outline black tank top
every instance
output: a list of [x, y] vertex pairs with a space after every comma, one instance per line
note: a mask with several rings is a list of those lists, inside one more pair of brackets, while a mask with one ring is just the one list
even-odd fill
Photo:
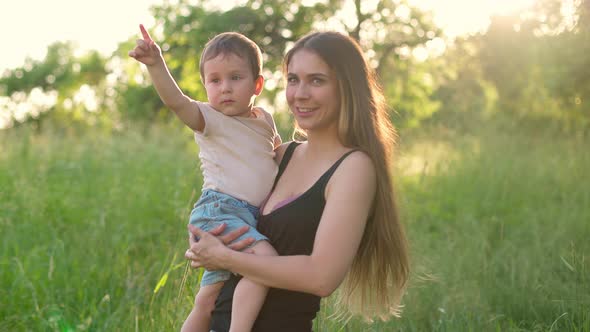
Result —
[[[267, 215], [260, 215], [257, 229], [266, 236], [279, 255], [310, 255], [312, 251], [316, 233], [325, 205], [324, 190], [332, 175], [343, 160], [355, 150], [346, 153], [329, 168], [316, 182], [312, 187], [291, 202], [275, 209]], [[254, 332], [279, 331], [292, 332], [312, 331], [312, 322], [320, 308], [320, 297], [307, 293], [271, 288], [253, 328]], [[231, 299], [236, 284], [239, 278], [235, 277], [226, 282], [217, 300], [211, 324], [211, 329], [217, 332], [228, 331], [231, 312]], [[273, 186], [273, 190], [288, 164], [296, 147], [300, 144], [293, 141], [287, 148], [280, 164], [278, 173]]]

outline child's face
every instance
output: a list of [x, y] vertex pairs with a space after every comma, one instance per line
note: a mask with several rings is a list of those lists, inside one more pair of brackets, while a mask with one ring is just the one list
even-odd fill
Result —
[[261, 92], [263, 83], [262, 77], [256, 78], [254, 77], [247, 60], [234, 54], [219, 54], [219, 55], [205, 62], [203, 67], [204, 75], [204, 83], [209, 103], [218, 111], [228, 116], [237, 116], [250, 117], [254, 99]]

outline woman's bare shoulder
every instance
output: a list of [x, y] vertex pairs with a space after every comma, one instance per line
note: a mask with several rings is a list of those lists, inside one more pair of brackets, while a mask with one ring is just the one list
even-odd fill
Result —
[[356, 171], [362, 170], [366, 172], [374, 172], [375, 170], [374, 164], [372, 158], [365, 152], [361, 150], [355, 150], [343, 160], [341, 167], [345, 170], [352, 171], [358, 170]]
[[361, 185], [364, 183], [369, 185], [375, 181], [376, 173], [375, 166], [371, 157], [365, 152], [360, 150], [356, 150], [348, 155], [339, 166], [329, 184], [341, 183], [345, 186], [352, 186]]
[[285, 153], [289, 145], [295, 141], [289, 141], [284, 143], [283, 143], [275, 149], [275, 160], [277, 164], [280, 164]]

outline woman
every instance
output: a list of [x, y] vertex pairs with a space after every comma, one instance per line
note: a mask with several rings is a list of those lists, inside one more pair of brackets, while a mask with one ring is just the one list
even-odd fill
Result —
[[[284, 143], [278, 150], [277, 155], [280, 165], [273, 189], [260, 212], [258, 230], [268, 237], [280, 256], [260, 256], [237, 251], [239, 243], [227, 248], [232, 236], [215, 237], [219, 232], [208, 233], [189, 227], [200, 240], [192, 243], [186, 254], [193, 267], [203, 266], [209, 269], [226, 269], [271, 288], [254, 327], [253, 331], [310, 331], [322, 297], [328, 296], [338, 288], [342, 313], [361, 314], [369, 318], [399, 315], [399, 304], [409, 273], [405, 235], [397, 214], [392, 186], [391, 165], [395, 132], [388, 119], [382, 93], [360, 47], [353, 39], [335, 32], [311, 33], [300, 39], [286, 55], [284, 66], [287, 78], [286, 97], [300, 134], [307, 139], [303, 142]], [[234, 282], [227, 283], [218, 299], [211, 328], [216, 331], [226, 330], [229, 323]]]

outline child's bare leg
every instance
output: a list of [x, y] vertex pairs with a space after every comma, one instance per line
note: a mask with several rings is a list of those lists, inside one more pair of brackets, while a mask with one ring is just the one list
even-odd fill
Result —
[[[265, 300], [268, 291], [268, 287], [255, 283], [243, 277], [239, 282], [235, 289], [233, 299], [230, 332], [251, 331], [252, 327]], [[251, 247], [256, 255], [278, 255], [268, 241], [260, 241]]]
[[209, 325], [210, 327], [211, 314], [215, 307], [215, 302], [224, 283], [223, 282], [219, 282], [210, 285], [202, 286], [199, 290], [195, 297], [195, 301], [194, 306], [184, 323], [181, 329], [181, 332], [210, 332]]

